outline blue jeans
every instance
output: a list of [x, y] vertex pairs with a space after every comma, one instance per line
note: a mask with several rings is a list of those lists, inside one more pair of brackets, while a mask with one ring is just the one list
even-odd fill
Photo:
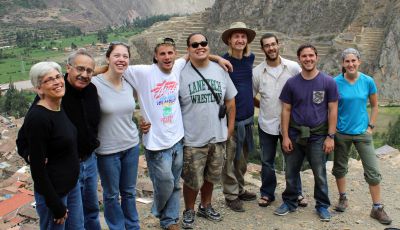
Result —
[[325, 139], [324, 137], [314, 141], [310, 142], [305, 146], [300, 145], [295, 142], [295, 139], [291, 139], [294, 149], [291, 153], [284, 153], [286, 165], [285, 175], [286, 181], [286, 188], [282, 195], [283, 201], [288, 205], [290, 210], [293, 210], [297, 208], [298, 186], [298, 180], [303, 160], [306, 157], [313, 172], [314, 178], [314, 197], [316, 201], [315, 209], [320, 207], [327, 208], [330, 206], [330, 202], [328, 194], [328, 189], [326, 167], [327, 154], [324, 153], [323, 148], [323, 144]]
[[91, 156], [84, 161], [80, 162], [80, 170], [79, 181], [82, 198], [83, 209], [84, 217], [84, 223], [85, 229], [89, 230], [101, 230], [99, 218], [99, 207], [97, 189], [98, 176], [97, 175], [97, 162], [95, 154], [91, 154]]
[[[278, 139], [281, 143], [282, 139], [282, 135], [272, 135], [265, 132], [259, 127], [258, 129], [259, 133], [259, 139], [261, 150], [261, 157], [260, 155], [262, 165], [261, 172], [261, 178], [262, 184], [260, 190], [261, 197], [267, 197], [271, 201], [275, 201], [275, 190], [277, 185], [277, 181], [275, 171], [275, 161]], [[298, 195], [302, 195], [302, 188], [301, 179], [299, 174], [297, 183], [298, 189]]]
[[[103, 190], [104, 211], [105, 219], [110, 230], [133, 229], [140, 229], [138, 212], [137, 212], [135, 199], [136, 195], [136, 184], [138, 169], [139, 149], [139, 145], [134, 147], [117, 153], [106, 155], [97, 155], [97, 160], [99, 173]], [[121, 197], [121, 204], [119, 201], [119, 197]]]
[[152, 181], [154, 189], [154, 202], [151, 210], [152, 214], [160, 219], [160, 224], [162, 228], [167, 228], [169, 225], [178, 223], [180, 207], [180, 192], [181, 188], [179, 183], [183, 164], [183, 148], [182, 143], [180, 140], [172, 147], [168, 149], [157, 151], [146, 150], [145, 152], [147, 163], [149, 170], [149, 175]]
[[66, 229], [77, 230], [84, 230], [83, 210], [82, 207], [81, 195], [79, 187], [79, 182], [67, 195], [60, 198], [62, 203], [67, 207], [68, 211], [68, 217], [64, 224], [55, 224], [53, 215], [51, 211], [47, 206], [45, 202], [45, 197], [39, 193], [35, 192], [34, 193], [36, 204], [36, 210], [39, 216], [40, 220], [40, 230], [62, 230]]

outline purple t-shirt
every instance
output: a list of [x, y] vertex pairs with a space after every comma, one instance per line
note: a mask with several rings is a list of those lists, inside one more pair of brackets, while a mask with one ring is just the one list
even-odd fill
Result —
[[[305, 80], [300, 73], [289, 79], [283, 88], [283, 89], [279, 98], [282, 102], [292, 105], [291, 114], [291, 118], [298, 124], [312, 128], [328, 121], [328, 103], [333, 102], [338, 100], [338, 93], [336, 84], [332, 77], [320, 71], [315, 78], [311, 80]], [[291, 135], [295, 130], [289, 130]]]

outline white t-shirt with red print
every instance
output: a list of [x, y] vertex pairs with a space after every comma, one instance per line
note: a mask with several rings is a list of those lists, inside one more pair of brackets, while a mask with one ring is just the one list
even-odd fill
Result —
[[139, 101], [141, 114], [145, 121], [151, 123], [151, 127], [148, 133], [143, 135], [143, 143], [146, 149], [154, 151], [158, 151], [170, 148], [183, 138], [184, 132], [181, 109], [179, 102], [179, 79], [180, 73], [187, 62], [183, 59], [176, 60], [172, 70], [169, 74], [162, 72], [156, 64], [148, 65], [130, 65], [124, 74], [124, 78], [134, 87], [139, 97]]

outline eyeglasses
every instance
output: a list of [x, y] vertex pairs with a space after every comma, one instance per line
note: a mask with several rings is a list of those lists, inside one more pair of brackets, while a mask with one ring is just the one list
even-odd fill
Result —
[[266, 48], [271, 48], [276, 47], [279, 45], [276, 43], [273, 43], [269, 44], [264, 44], [263, 47]]
[[175, 46], [175, 41], [171, 38], [165, 37], [167, 38], [158, 38], [156, 42], [156, 46], [164, 44], [169, 44]]
[[57, 81], [55, 80], [59, 81], [61, 80], [63, 76], [60, 74], [58, 74], [54, 77], [50, 77], [45, 80], [42, 81], [41, 84], [46, 84], [50, 83], [53, 84]]
[[202, 42], [197, 43], [199, 42], [194, 42], [191, 44], [189, 45], [193, 48], [198, 48], [200, 44], [201, 47], [206, 47], [208, 45], [208, 41], [200, 41]]
[[90, 68], [86, 68], [82, 66], [74, 66], [70, 65], [78, 71], [76, 72], [79, 72], [81, 74], [86, 71], [86, 72], [88, 75], [92, 75], [94, 72], [94, 70]]
[[118, 41], [112, 41], [110, 44], [110, 46], [121, 45], [122, 45], [128, 48], [129, 50], [130, 47], [127, 43]]

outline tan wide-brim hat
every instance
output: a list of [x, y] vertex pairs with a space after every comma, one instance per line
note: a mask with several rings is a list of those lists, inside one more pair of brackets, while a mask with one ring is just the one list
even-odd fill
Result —
[[250, 43], [253, 41], [256, 35], [256, 33], [254, 30], [247, 28], [246, 24], [242, 22], [233, 22], [230, 26], [230, 28], [226, 30], [222, 33], [221, 37], [223, 41], [226, 45], [230, 45], [228, 43], [229, 38], [230, 38], [232, 33], [234, 32], [241, 31], [246, 33], [247, 35], [247, 42]]

